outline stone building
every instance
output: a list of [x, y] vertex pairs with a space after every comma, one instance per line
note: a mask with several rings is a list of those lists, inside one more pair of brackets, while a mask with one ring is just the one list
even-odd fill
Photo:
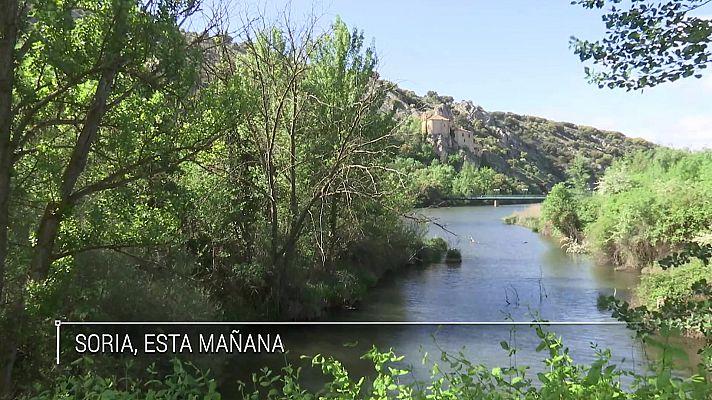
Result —
[[449, 135], [451, 130], [451, 123], [450, 119], [443, 116], [439, 114], [432, 115], [428, 115], [428, 113], [423, 113], [421, 117], [421, 128], [422, 132], [427, 134], [432, 137], [440, 135]]
[[459, 148], [465, 148], [474, 153], [476, 149], [476, 144], [473, 131], [471, 131], [460, 128], [455, 128], [453, 131], [454, 140]]
[[439, 107], [432, 112], [425, 112], [421, 114], [421, 132], [427, 135], [427, 140], [434, 145], [435, 151], [440, 157], [442, 161], [446, 160], [449, 154], [457, 153], [461, 149], [469, 150], [471, 153], [476, 154], [478, 149], [473, 132], [471, 131], [454, 126], [449, 110], [445, 107]]

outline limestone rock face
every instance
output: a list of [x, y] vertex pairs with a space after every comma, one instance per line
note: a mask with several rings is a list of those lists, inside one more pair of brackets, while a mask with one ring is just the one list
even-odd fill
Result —
[[481, 106], [475, 105], [471, 100], [467, 100], [456, 104], [457, 110], [466, 116], [467, 119], [472, 120], [479, 120], [487, 124], [491, 123], [492, 119], [491, 115], [484, 110]]
[[437, 115], [441, 116], [448, 119], [452, 121], [453, 117], [453, 116], [452, 112], [447, 104], [439, 104], [434, 110], [434, 114]]
[[489, 112], [469, 100], [456, 102], [450, 96], [439, 96], [434, 91], [423, 97], [394, 85], [394, 89], [387, 95], [388, 110], [397, 110], [396, 117], [404, 119], [411, 118], [421, 120], [421, 131], [412, 134], [423, 134], [442, 162], [452, 155], [462, 155], [465, 161], [480, 167], [489, 167], [503, 174], [518, 179], [532, 191], [548, 191], [554, 184], [566, 179], [565, 171], [576, 156], [581, 155], [589, 159], [595, 176], [600, 176], [613, 159], [632, 151], [653, 148], [653, 144], [644, 140], [627, 138], [621, 133], [601, 130], [569, 123], [553, 121], [538, 117], [502, 112]]

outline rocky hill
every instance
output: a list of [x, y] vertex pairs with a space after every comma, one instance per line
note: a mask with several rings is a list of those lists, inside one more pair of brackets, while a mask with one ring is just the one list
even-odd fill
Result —
[[[576, 157], [583, 157], [589, 162], [594, 181], [614, 159], [637, 150], [654, 148], [654, 144], [639, 138], [629, 138], [618, 132], [607, 131], [566, 122], [559, 122], [537, 117], [504, 112], [489, 112], [469, 101], [455, 102], [451, 96], [441, 96], [432, 91], [422, 96], [375, 76], [382, 83], [391, 88], [383, 111], [388, 112], [395, 110], [397, 116], [403, 123], [398, 144], [412, 147], [427, 144], [444, 163], [456, 156], [478, 167], [488, 167], [517, 181], [532, 192], [545, 192], [555, 184], [566, 179], [565, 172]], [[203, 72], [204, 84], [216, 77], [220, 58], [228, 53], [229, 59], [244, 51], [244, 44], [233, 43], [231, 38], [225, 37], [226, 47], [216, 46], [209, 49], [207, 67]], [[425, 118], [438, 115], [449, 120], [449, 133], [437, 137], [424, 132], [423, 118], [425, 113]], [[432, 158], [421, 151], [420, 161], [428, 165]]]
[[[486, 166], [521, 182], [533, 192], [545, 192], [555, 184], [566, 179], [565, 172], [574, 159], [583, 157], [589, 164], [595, 180], [614, 159], [637, 150], [654, 148], [654, 144], [639, 138], [629, 138], [618, 132], [606, 131], [566, 122], [557, 122], [538, 117], [502, 112], [488, 112], [470, 101], [456, 102], [450, 96], [440, 96], [435, 92], [430, 92], [425, 96], [418, 96], [413, 92], [395, 86], [389, 93], [387, 107], [395, 112], [404, 123], [400, 133], [405, 142], [420, 138], [431, 146], [442, 162], [454, 155], [458, 155], [476, 166]], [[426, 120], [434, 117], [448, 125], [447, 134], [428, 130]]]

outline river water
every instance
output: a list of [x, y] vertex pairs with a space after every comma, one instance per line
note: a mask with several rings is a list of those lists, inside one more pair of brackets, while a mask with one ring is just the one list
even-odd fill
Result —
[[[565, 254], [556, 243], [522, 227], [503, 224], [502, 218], [527, 206], [430, 208], [421, 212], [446, 227], [451, 233], [431, 224], [428, 235], [443, 237], [450, 245], [461, 249], [463, 260], [459, 266], [439, 264], [402, 270], [388, 277], [372, 290], [358, 310], [331, 315], [332, 321], [505, 321], [509, 319], [528, 322], [535, 318], [557, 321], [588, 322], [613, 321], [608, 312], [597, 307], [598, 296], [615, 294], [619, 298], [628, 299], [639, 278], [637, 273], [615, 271], [612, 267], [596, 265], [586, 257]], [[327, 354], [340, 359], [348, 368], [352, 377], [366, 375], [373, 369], [370, 363], [359, 358], [374, 344], [383, 351], [393, 347], [395, 352], [406, 356], [404, 363], [412, 365], [415, 378], [426, 378], [429, 370], [420, 363], [426, 351], [436, 362], [442, 349], [451, 352], [462, 351], [470, 361], [490, 366], [529, 365], [533, 372], [542, 371], [545, 354], [534, 351], [539, 342], [533, 328], [526, 326], [367, 326], [349, 325], [336, 327], [312, 326], [281, 328], [288, 362], [299, 363], [299, 355]], [[634, 339], [632, 331], [618, 325], [549, 326], [549, 330], [561, 335], [576, 362], [587, 363], [595, 359], [594, 344], [613, 353], [612, 363], [641, 372], [646, 368], [646, 350]], [[238, 355], [230, 362], [229, 373], [234, 377], [241, 377], [263, 365], [278, 368], [285, 363], [285, 356], [266, 356]], [[516, 359], [510, 358], [500, 345], [503, 340], [518, 348]], [[320, 374], [306, 368], [306, 377]]]

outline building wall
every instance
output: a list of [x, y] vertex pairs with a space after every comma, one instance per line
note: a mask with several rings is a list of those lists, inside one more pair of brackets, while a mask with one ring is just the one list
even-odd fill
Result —
[[450, 133], [450, 120], [431, 119], [427, 119], [427, 133], [434, 135], [446, 135]]
[[454, 138], [456, 143], [458, 147], [465, 148], [469, 149], [470, 151], [475, 152], [476, 145], [475, 144], [474, 133], [470, 131], [460, 128], [456, 128], [454, 132]]
[[436, 151], [442, 160], [446, 159], [448, 155], [448, 151], [459, 149], [467, 149], [474, 154], [478, 153], [479, 147], [475, 141], [474, 133], [468, 130], [455, 127], [453, 128], [450, 120], [438, 118], [434, 119], [425, 113], [421, 114], [421, 129], [422, 133], [427, 133], [428, 139], [434, 146]]

